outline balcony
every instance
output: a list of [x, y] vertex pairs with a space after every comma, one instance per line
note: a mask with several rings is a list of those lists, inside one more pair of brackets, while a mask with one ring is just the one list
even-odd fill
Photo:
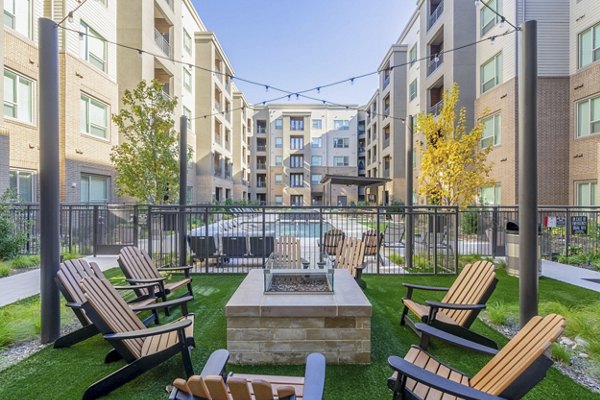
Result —
[[171, 57], [171, 46], [168, 39], [169, 35], [168, 33], [162, 33], [157, 29], [155, 27], [154, 31], [155, 35], [155, 41], [157, 45], [166, 56]]
[[428, 61], [427, 73], [428, 77], [430, 75], [436, 70], [443, 64], [443, 54], [436, 54]]
[[359, 156], [362, 155], [364, 156], [365, 152], [366, 151], [364, 146], [360, 146], [358, 149], [358, 154]]
[[257, 145], [256, 147], [256, 151], [259, 152], [264, 152], [266, 151], [266, 147], [268, 146], [265, 145]]
[[223, 176], [223, 170], [220, 168], [215, 168], [214, 171], [214, 176], [217, 177], [222, 178]]
[[266, 163], [257, 163], [256, 166], [257, 170], [266, 170]]
[[383, 147], [384, 149], [388, 147], [389, 147], [390, 143], [390, 139], [391, 138], [388, 137], [384, 138], [383, 143]]
[[266, 186], [266, 180], [258, 180], [256, 183], [256, 187], [261, 188], [266, 188], [267, 184]]
[[435, 104], [428, 109], [428, 113], [435, 115], [433, 116], [437, 116], [440, 114], [443, 104], [443, 100], [441, 100]]
[[440, 17], [443, 12], [443, 1], [440, 1], [440, 2], [437, 6], [432, 12], [429, 16], [428, 19], [427, 30], [429, 30], [433, 27]]

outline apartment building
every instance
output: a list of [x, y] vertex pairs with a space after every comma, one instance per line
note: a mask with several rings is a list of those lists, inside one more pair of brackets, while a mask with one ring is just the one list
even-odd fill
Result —
[[[118, 135], [109, 115], [118, 110], [118, 103], [116, 50], [99, 39], [116, 40], [116, 4], [112, 2], [93, 0], [74, 17], [64, 20], [65, 27], [85, 34], [59, 29], [59, 124], [60, 140], [59, 149], [61, 192], [61, 200], [68, 202], [111, 201], [113, 191], [111, 177], [115, 174], [109, 158], [111, 147], [118, 143]], [[4, 43], [3, 72], [4, 114], [0, 138], [7, 146], [2, 146], [2, 163], [9, 166], [9, 178], [6, 186], [6, 172], [0, 169], [0, 188], [8, 186], [16, 190], [24, 202], [33, 202], [39, 199], [38, 179], [39, 161], [38, 70], [38, 18], [44, 16], [59, 21], [79, 4], [74, 0], [55, 2], [40, 0], [4, 0], [3, 5], [4, 16], [3, 37]]]
[[568, 200], [575, 205], [598, 205], [598, 181], [600, 177], [599, 155], [600, 149], [600, 67], [600, 14], [600, 2], [592, 0], [570, 0], [570, 19], [568, 37], [568, 45], [570, 81], [567, 93], [569, 97], [567, 110], [569, 117], [568, 138], [569, 150], [567, 155], [570, 167], [568, 173]]
[[355, 106], [342, 107], [311, 104], [270, 104], [265, 106], [256, 106], [253, 120], [255, 125], [252, 137], [252, 200], [265, 204], [292, 206], [330, 204], [345, 205], [354, 203], [359, 199], [356, 185], [332, 185], [327, 190], [321, 182], [326, 175], [357, 176], [358, 113]]
[[233, 104], [233, 115], [232, 130], [233, 134], [232, 149], [232, 163], [233, 195], [233, 199], [250, 201], [250, 192], [249, 188], [250, 176], [249, 159], [250, 161], [249, 138], [249, 129], [252, 125], [252, 110], [243, 93], [237, 90], [234, 83]]
[[[481, 146], [493, 146], [488, 159], [493, 165], [491, 177], [496, 183], [483, 189], [480, 200], [486, 204], [518, 204], [518, 87], [520, 35], [514, 33], [500, 36], [513, 29], [489, 8], [518, 26], [525, 20], [538, 20], [538, 200], [541, 204], [552, 205], [568, 204], [573, 198], [569, 195], [575, 187], [569, 180], [569, 164], [577, 164], [578, 159], [573, 159], [568, 150], [570, 142], [577, 144], [576, 135], [568, 135], [570, 118], [569, 105], [569, 42], [577, 40], [569, 37], [569, 0], [487, 0], [487, 8], [481, 3], [477, 5], [477, 40], [495, 37], [494, 41], [483, 41], [477, 45], [477, 66], [476, 70], [477, 96], [475, 103], [475, 117], [485, 125]], [[574, 175], [573, 180], [585, 180], [586, 186], [593, 175], [586, 173], [596, 158], [590, 153], [584, 162], [583, 175]]]

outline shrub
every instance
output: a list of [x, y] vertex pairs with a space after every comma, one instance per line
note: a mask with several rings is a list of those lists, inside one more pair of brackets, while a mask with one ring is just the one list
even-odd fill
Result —
[[570, 364], [571, 352], [570, 350], [556, 343], [553, 343], [551, 348], [552, 356], [553, 359], [561, 362], [565, 364]]
[[476, 234], [478, 231], [478, 211], [472, 211], [468, 210], [463, 212], [462, 211], [461, 225], [461, 229], [463, 234]]
[[11, 209], [14, 204], [18, 202], [18, 198], [14, 191], [7, 190], [0, 197], [0, 259], [7, 259], [16, 256], [19, 252], [20, 248], [27, 242], [26, 233], [22, 230], [17, 230], [16, 227], [20, 220], [20, 216], [11, 212]]
[[22, 269], [36, 267], [40, 265], [40, 257], [36, 255], [30, 256], [20, 256], [15, 258], [10, 261], [10, 265], [11, 265], [13, 269]]
[[403, 265], [405, 262], [405, 258], [402, 256], [394, 252], [389, 255], [389, 260], [393, 263], [399, 265]]
[[62, 255], [62, 260], [65, 261], [81, 258], [81, 256], [79, 253], [75, 252], [72, 253], [68, 252], [64, 252]]
[[0, 262], [0, 278], [4, 277], [9, 276], [11, 271], [11, 267], [6, 263], [2, 262]]
[[505, 303], [500, 301], [495, 301], [497, 302], [490, 303], [487, 308], [488, 314], [491, 322], [497, 325], [507, 325], [509, 318], [508, 313], [508, 308]]

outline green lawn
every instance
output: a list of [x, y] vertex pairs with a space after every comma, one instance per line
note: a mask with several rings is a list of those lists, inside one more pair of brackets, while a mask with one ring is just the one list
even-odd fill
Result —
[[[363, 366], [327, 366], [325, 399], [381, 399], [392, 398], [386, 387], [386, 380], [391, 371], [385, 359], [391, 354], [404, 355], [410, 345], [417, 342], [417, 338], [408, 328], [398, 325], [401, 299], [405, 292], [401, 285], [402, 281], [434, 285], [450, 285], [454, 277], [367, 276], [368, 287], [365, 291], [373, 305], [372, 336], [372, 364]], [[0, 399], [79, 399], [87, 386], [120, 367], [122, 362], [105, 365], [101, 360], [110, 347], [99, 335], [68, 349], [48, 348], [20, 363], [0, 373]], [[196, 299], [190, 308], [196, 313], [195, 335], [198, 347], [192, 352], [196, 371], [200, 370], [211, 351], [226, 347], [226, 324], [223, 307], [242, 280], [243, 276], [202, 275], [194, 277]], [[113, 392], [109, 397], [124, 399], [161, 399], [167, 397], [164, 387], [176, 377], [184, 375], [180, 357], [176, 357]], [[552, 368], [544, 380], [528, 395], [527, 399], [589, 399], [600, 398]], [[598, 299], [598, 293], [542, 278], [540, 301], [560, 302], [568, 307], [589, 303]], [[432, 353], [462, 371], [473, 375], [490, 357], [433, 342], [431, 348]], [[499, 301], [511, 305], [518, 303], [518, 281], [500, 272], [500, 281], [491, 301]], [[303, 367], [299, 366], [234, 367], [233, 371], [278, 374], [303, 374]], [[504, 345], [507, 340], [478, 320], [473, 328]], [[116, 276], [114, 269], [109, 275]]]

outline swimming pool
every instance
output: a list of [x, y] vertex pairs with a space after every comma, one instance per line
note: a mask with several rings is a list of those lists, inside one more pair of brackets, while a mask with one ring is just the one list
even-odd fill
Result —
[[[296, 222], [292, 221], [287, 221], [283, 222], [279, 221], [280, 222], [268, 223], [268, 230], [274, 231], [277, 236], [311, 237], [320, 237], [321, 229], [321, 222], [310, 222], [300, 221]], [[323, 234], [334, 227], [332, 225], [326, 222], [322, 222], [322, 230]]]

